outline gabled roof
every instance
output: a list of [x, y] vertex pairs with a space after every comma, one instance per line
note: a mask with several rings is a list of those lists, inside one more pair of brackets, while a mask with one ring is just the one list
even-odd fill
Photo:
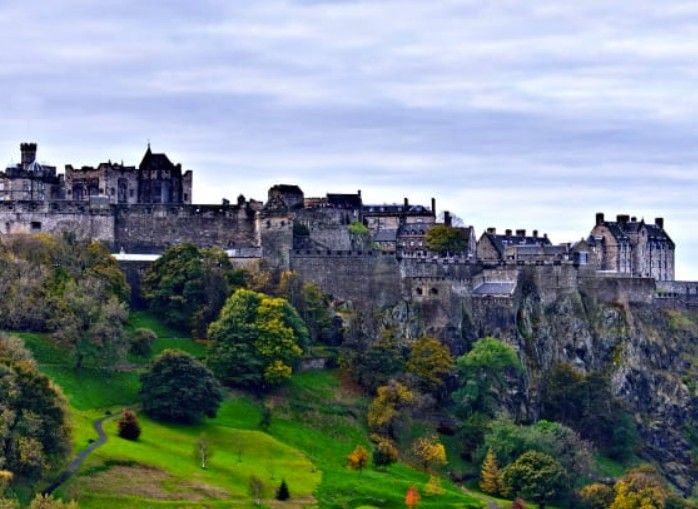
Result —
[[148, 147], [140, 164], [138, 169], [145, 170], [171, 170], [175, 168], [175, 166], [164, 153], [153, 153], [149, 144]]
[[507, 246], [515, 245], [522, 246], [548, 246], [552, 244], [546, 236], [541, 237], [510, 235], [504, 235], [489, 233], [482, 234], [489, 239], [495, 247], [500, 255], [503, 255]]
[[360, 194], [345, 194], [327, 193], [327, 203], [332, 206], [339, 208], [354, 209], [361, 209], [362, 205], [362, 200]]
[[648, 238], [653, 241], [658, 242], [665, 242], [671, 245], [672, 248], [675, 247], [674, 243], [663, 228], [653, 223], [645, 223], [642, 219], [639, 221], [606, 221], [602, 224], [607, 227], [615, 239], [619, 242], [630, 242], [630, 235], [634, 235], [640, 233], [644, 227], [647, 232]]
[[425, 235], [430, 228], [434, 226], [434, 223], [419, 222], [415, 223], [411, 223], [403, 224], [399, 227], [398, 232], [399, 235], [410, 235], [412, 236]]

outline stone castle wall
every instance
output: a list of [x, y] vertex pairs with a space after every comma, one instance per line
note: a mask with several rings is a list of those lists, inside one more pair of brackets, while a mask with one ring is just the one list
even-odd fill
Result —
[[295, 250], [290, 253], [290, 269], [296, 272], [302, 280], [316, 283], [324, 291], [341, 300], [350, 300], [358, 306], [375, 306], [379, 307], [396, 305], [401, 301], [400, 280], [400, 273], [397, 260], [394, 255], [377, 251], [362, 252], [348, 251]]
[[165, 250], [168, 246], [186, 242], [191, 242], [203, 247], [215, 246], [227, 249], [252, 246], [256, 244], [255, 213], [243, 206], [233, 205], [170, 205], [166, 204], [148, 205], [113, 206], [115, 219], [114, 248], [118, 251], [122, 249], [127, 252], [160, 252]]

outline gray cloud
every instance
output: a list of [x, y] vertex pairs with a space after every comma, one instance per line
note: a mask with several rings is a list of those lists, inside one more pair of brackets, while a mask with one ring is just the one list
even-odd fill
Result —
[[0, 154], [15, 159], [18, 142], [30, 138], [40, 143], [40, 157], [55, 163], [92, 164], [108, 158], [137, 163], [147, 140], [195, 171], [197, 201], [216, 201], [242, 193], [260, 198], [270, 184], [280, 181], [297, 182], [310, 194], [359, 189], [372, 201], [400, 201], [404, 194], [426, 202], [431, 196], [481, 230], [489, 225], [536, 228], [547, 231], [555, 241], [573, 240], [589, 233], [594, 211], [626, 212], [649, 219], [662, 214], [678, 246], [679, 277], [698, 278], [698, 237], [695, 233], [698, 143], [697, 109], [698, 6], [693, 2], [511, 2], [370, 0], [364, 2], [267, 0], [240, 2], [31, 1], [0, 2]]

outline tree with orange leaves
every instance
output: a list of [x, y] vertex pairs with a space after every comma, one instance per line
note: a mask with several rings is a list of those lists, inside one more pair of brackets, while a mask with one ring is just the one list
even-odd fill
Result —
[[405, 504], [409, 509], [413, 509], [417, 507], [421, 501], [421, 497], [419, 492], [415, 486], [410, 486], [406, 493], [405, 500]]

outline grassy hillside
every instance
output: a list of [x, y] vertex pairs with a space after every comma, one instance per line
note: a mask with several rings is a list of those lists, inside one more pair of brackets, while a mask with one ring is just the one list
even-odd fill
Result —
[[[130, 442], [117, 437], [115, 419], [108, 420], [104, 427], [110, 439], [89, 457], [75, 476], [59, 489], [58, 494], [79, 499], [82, 508], [255, 507], [248, 493], [249, 476], [255, 475], [265, 483], [265, 503], [267, 507], [380, 508], [403, 508], [405, 490], [415, 484], [423, 493], [422, 508], [458, 508], [481, 507], [486, 499], [443, 481], [444, 495], [432, 497], [424, 496], [425, 474], [404, 464], [396, 464], [384, 470], [369, 468], [360, 473], [349, 470], [345, 465], [346, 455], [358, 444], [370, 447], [364, 423], [366, 401], [349, 386], [343, 385], [337, 373], [324, 371], [296, 374], [288, 386], [262, 400], [243, 393], [229, 392], [216, 418], [195, 426], [164, 425], [139, 414], [143, 432], [138, 442]], [[138, 377], [146, 360], [135, 358], [115, 372], [84, 369], [78, 372], [73, 369], [70, 356], [45, 335], [22, 333], [22, 337], [37, 359], [40, 369], [61, 386], [70, 403], [74, 430], [74, 451], [81, 450], [97, 437], [91, 422], [107, 413], [117, 414], [125, 406], [138, 406]], [[146, 326], [155, 330], [162, 336], [156, 341], [155, 352], [176, 346], [201, 357], [206, 349], [200, 344], [181, 338], [146, 314], [137, 314], [132, 321], [131, 328]], [[207, 469], [201, 469], [194, 457], [195, 443], [203, 433], [216, 451]], [[284, 503], [273, 500], [273, 492], [283, 478], [287, 481], [293, 499]], [[272, 424], [264, 433], [259, 427], [262, 404], [272, 407]]]

